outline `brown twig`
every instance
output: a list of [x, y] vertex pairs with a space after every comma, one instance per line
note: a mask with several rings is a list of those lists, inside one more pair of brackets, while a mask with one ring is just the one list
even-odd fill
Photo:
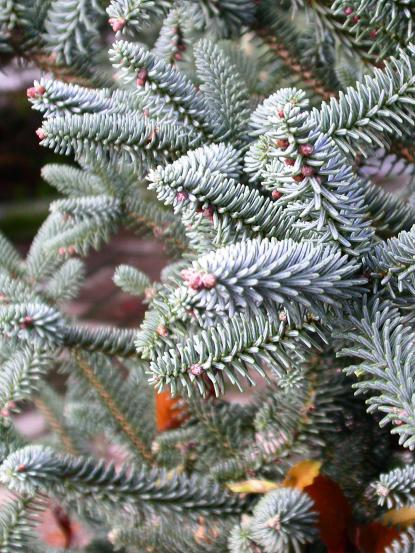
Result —
[[58, 435], [66, 451], [70, 454], [74, 455], [78, 455], [79, 453], [72, 439], [68, 434], [66, 430], [59, 419], [45, 401], [39, 397], [35, 397], [34, 402], [36, 407], [46, 421], [49, 427], [52, 431]]
[[127, 419], [108, 390], [103, 385], [99, 378], [95, 375], [94, 371], [78, 352], [75, 356], [78, 365], [81, 370], [83, 375], [90, 385], [94, 388], [112, 416], [132, 444], [146, 461], [150, 463], [154, 461], [152, 453], [147, 446], [136, 433], [134, 428]]
[[321, 80], [315, 77], [309, 68], [305, 68], [291, 53], [283, 44], [279, 42], [278, 37], [269, 35], [268, 30], [261, 28], [263, 29], [258, 29], [258, 34], [268, 46], [294, 74], [298, 75], [305, 84], [319, 95], [323, 100], [327, 100], [338, 95], [333, 91], [328, 89]]

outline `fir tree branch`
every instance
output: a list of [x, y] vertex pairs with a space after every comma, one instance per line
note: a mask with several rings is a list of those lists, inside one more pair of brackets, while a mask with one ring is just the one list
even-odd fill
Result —
[[99, 502], [107, 510], [109, 516], [114, 507], [125, 506], [133, 516], [141, 515], [148, 517], [155, 514], [166, 516], [183, 516], [194, 518], [206, 514], [221, 516], [228, 516], [239, 513], [243, 505], [243, 501], [223, 490], [217, 485], [202, 477], [178, 475], [170, 475], [161, 469], [133, 468], [124, 466], [122, 470], [117, 472], [112, 465], [106, 466], [103, 461], [98, 462], [90, 458], [74, 457], [56, 454], [52, 449], [35, 446], [29, 446], [10, 455], [0, 468], [0, 481], [12, 489], [21, 492], [40, 491], [75, 502], [81, 507], [93, 510]]
[[[123, 433], [142, 458], [147, 462], [151, 464], [154, 459], [148, 443], [143, 442], [142, 438], [138, 429], [133, 426], [121, 408], [120, 397], [114, 397], [108, 382], [101, 378], [98, 371], [80, 354], [76, 352], [75, 359], [78, 367], [82, 376], [97, 393], [100, 400], [111, 415], [118, 426]], [[119, 395], [120, 390], [117, 390], [117, 394]]]

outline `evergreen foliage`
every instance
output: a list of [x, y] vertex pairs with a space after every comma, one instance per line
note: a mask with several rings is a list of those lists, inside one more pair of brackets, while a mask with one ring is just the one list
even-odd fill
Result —
[[[391, 521], [397, 530], [384, 546], [385, 553], [409, 552], [415, 549], [415, 439], [414, 298], [415, 288], [414, 125], [415, 87], [414, 6], [412, 0], [261, 0], [260, 5], [250, 0], [0, 0], [0, 48], [2, 65], [17, 57], [40, 66], [42, 75], [27, 92], [29, 102], [43, 119], [37, 134], [40, 145], [73, 159], [74, 164], [52, 163], [43, 167], [42, 176], [58, 195], [25, 257], [0, 233], [0, 483], [15, 494], [0, 514], [0, 553], [53, 551], [39, 540], [38, 519], [51, 500], [86, 527], [91, 540], [81, 551], [137, 553], [319, 553], [326, 551], [358, 552], [366, 533]], [[89, 325], [68, 315], [67, 307], [83, 286], [88, 255], [123, 230], [162, 241], [171, 260], [156, 283], [127, 260], [114, 268], [113, 282], [126, 294], [141, 297], [148, 307], [139, 328]], [[46, 421], [49, 435], [35, 443], [27, 443], [17, 431], [16, 416], [31, 401]], [[327, 503], [344, 523], [341, 530], [327, 518]], [[55, 389], [47, 375], [63, 374], [64, 385]], [[120, 452], [121, 460], [108, 461], [109, 444]]]

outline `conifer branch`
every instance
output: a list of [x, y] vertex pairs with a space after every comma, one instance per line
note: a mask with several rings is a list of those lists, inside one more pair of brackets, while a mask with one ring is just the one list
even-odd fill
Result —
[[76, 363], [80, 370], [83, 377], [96, 392], [106, 408], [128, 440], [138, 452], [141, 457], [147, 462], [151, 464], [153, 461], [153, 456], [147, 444], [142, 441], [141, 437], [137, 431], [132, 425], [120, 407], [119, 403], [108, 388], [108, 383], [103, 382], [98, 373], [80, 353], [75, 354]]

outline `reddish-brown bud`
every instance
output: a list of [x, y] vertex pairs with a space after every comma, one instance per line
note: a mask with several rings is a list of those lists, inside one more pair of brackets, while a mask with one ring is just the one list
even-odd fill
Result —
[[210, 220], [211, 221], [213, 221], [214, 210], [213, 206], [209, 206], [207, 207], [202, 209], [203, 216]]
[[303, 181], [304, 180], [304, 176], [302, 175], [296, 175], [293, 177], [294, 181], [299, 182]]
[[277, 200], [281, 198], [282, 197], [282, 193], [277, 190], [273, 190], [271, 196], [272, 194], [272, 199]]
[[28, 316], [25, 316], [20, 324], [21, 328], [29, 328], [33, 326], [33, 321], [32, 317]]
[[352, 20], [353, 23], [356, 24], [360, 21], [360, 17], [356, 15], [356, 16], [353, 17]]
[[314, 168], [310, 166], [306, 165], [304, 165], [301, 171], [303, 176], [308, 177], [312, 177], [310, 176], [314, 175]]
[[285, 117], [285, 114], [283, 110], [281, 109], [277, 111], [278, 116], [282, 119]]
[[277, 139], [275, 143], [277, 147], [284, 150], [288, 148], [289, 144], [289, 141], [285, 139]]
[[138, 72], [136, 82], [137, 86], [141, 87], [144, 86], [147, 81], [148, 73], [148, 71], [144, 68], [143, 68]]
[[310, 144], [303, 144], [299, 146], [299, 153], [304, 156], [309, 156], [313, 153], [314, 149], [312, 145]]
[[285, 165], [290, 166], [294, 166], [295, 164], [295, 159], [291, 158], [286, 158], [284, 161]]
[[198, 291], [204, 288], [203, 283], [202, 277], [198, 274], [194, 273], [190, 279], [189, 278], [188, 284], [190, 288], [196, 291]]

